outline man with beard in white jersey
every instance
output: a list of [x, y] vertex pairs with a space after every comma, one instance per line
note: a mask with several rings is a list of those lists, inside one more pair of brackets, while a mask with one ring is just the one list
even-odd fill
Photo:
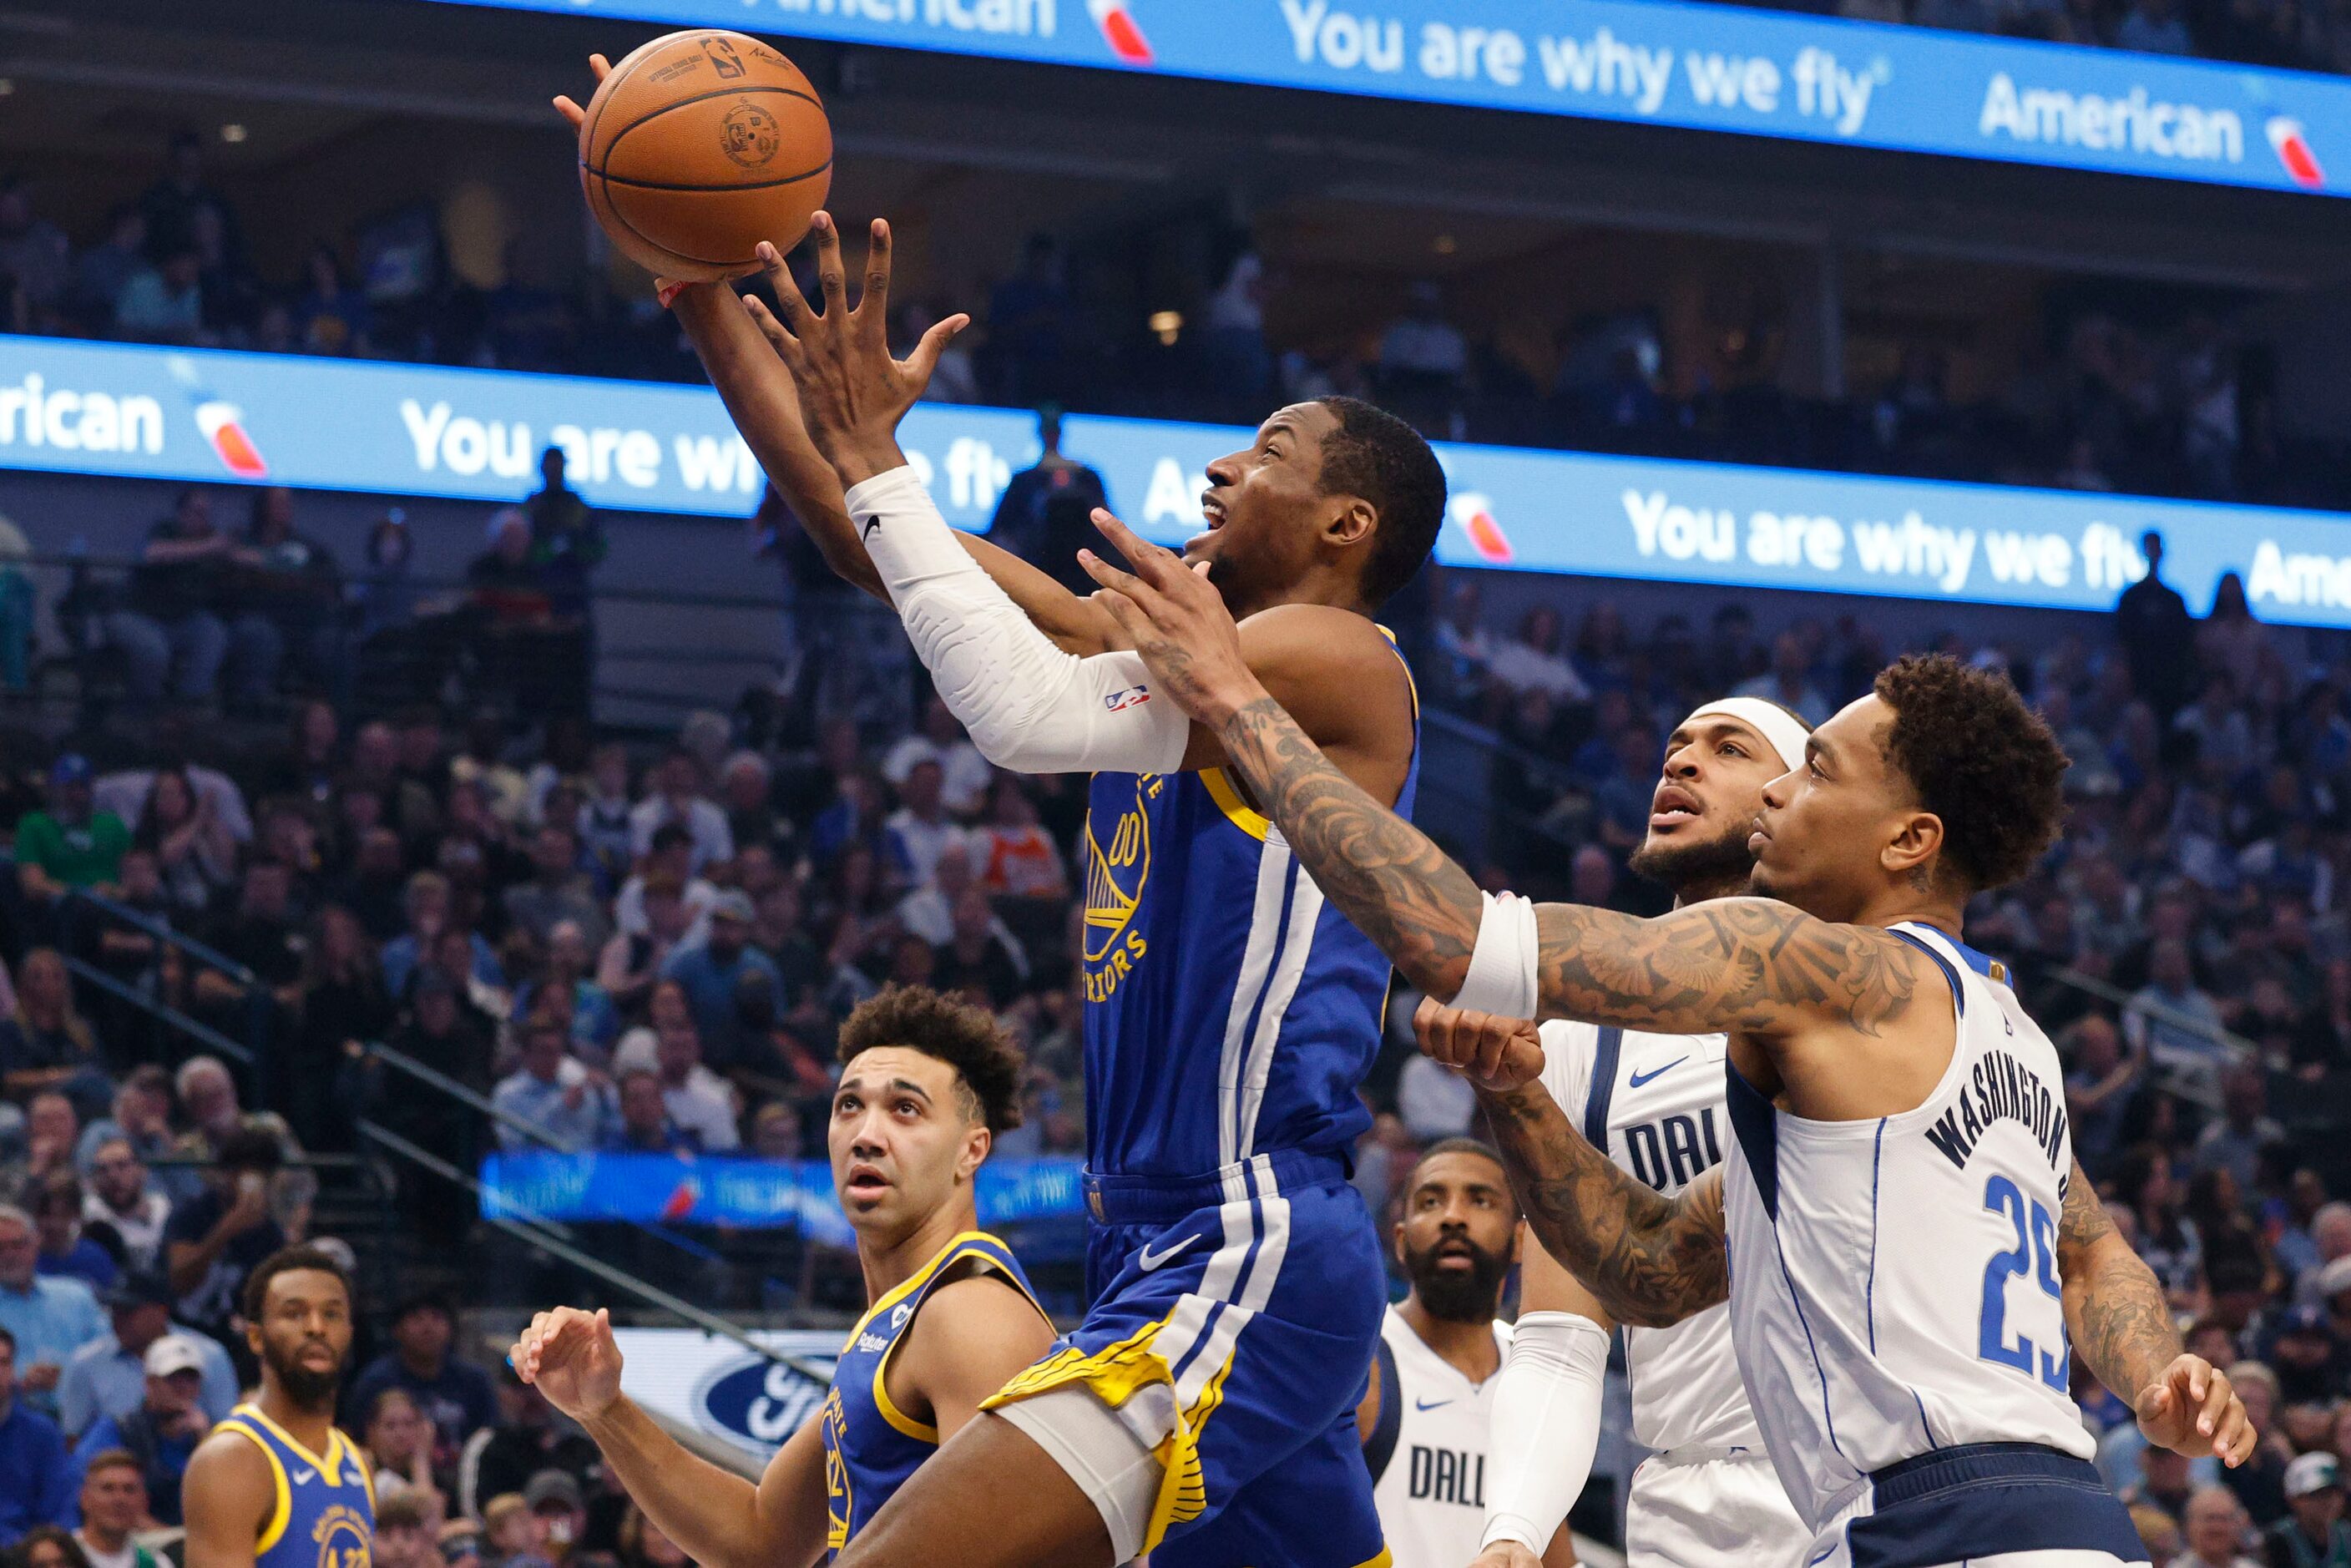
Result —
[[[1497, 1455], [1489, 1446], [1492, 1396], [1512, 1331], [1496, 1316], [1508, 1274], [1519, 1257], [1517, 1208], [1496, 1151], [1471, 1138], [1447, 1138], [1428, 1147], [1407, 1177], [1392, 1245], [1411, 1288], [1404, 1302], [1388, 1307], [1368, 1389], [1358, 1410], [1357, 1427], [1374, 1484], [1374, 1499], [1395, 1568], [1461, 1568], [1477, 1551]], [[1548, 1552], [1530, 1560], [1547, 1568], [1572, 1568], [1575, 1559], [1570, 1532], [1561, 1524], [1546, 1536]]]
[[[1625, 1327], [1635, 1441], [1654, 1451], [1635, 1474], [1627, 1500], [1625, 1549], [1630, 1568], [1796, 1568], [1812, 1538], [1772, 1469], [1737, 1367], [1727, 1307], [1714, 1306], [1668, 1327]], [[1597, 1299], [1533, 1239], [1523, 1237], [1519, 1322], [1494, 1393], [1487, 1518], [1475, 1568], [1536, 1568], [1534, 1542], [1550, 1541], [1585, 1485], [1596, 1446], [1612, 1316]], [[1674, 1198], [1719, 1163], [1730, 1134], [1724, 1087], [1725, 1035], [1668, 1035], [1556, 1020], [1541, 1025], [1543, 1088], [1592, 1144], [1658, 1194]], [[1646, 837], [1629, 862], [1638, 875], [1673, 890], [1677, 908], [1745, 893], [1753, 861], [1747, 843], [1764, 786], [1802, 763], [1810, 727], [1791, 712], [1761, 698], [1732, 697], [1699, 706], [1668, 737]]]
[[[1424, 836], [1346, 779], [1249, 673], [1224, 605], [1169, 553], [1097, 519], [1135, 571], [1084, 558], [1110, 609], [1167, 694], [1206, 727], [1320, 888], [1430, 997], [1494, 997], [1490, 1009], [1424, 1004], [1423, 1048], [1471, 1080], [1534, 1233], [1620, 1322], [1666, 1327], [1728, 1299], [1737, 1360], [1775, 1470], [1815, 1538], [1804, 1568], [2091, 1568], [2147, 1559], [2137, 1532], [2088, 1460], [2094, 1446], [2065, 1388], [2073, 1348], [2105, 1386], [2126, 1393], [2151, 1443], [2241, 1464], [2256, 1437], [2225, 1375], [2183, 1349], [2159, 1286], [2113, 1227], [2072, 1155], [2056, 1051], [1984, 957], [1959, 944], [1966, 904], [2027, 874], [2057, 833], [2067, 758], [2005, 678], [1938, 655], [1901, 659], [1808, 739], [1805, 765], [1768, 786], [1753, 837], [1755, 897], [1711, 900], [1649, 921], [1584, 906], [1492, 900]], [[1534, 1015], [1670, 1033], [1725, 1032], [1728, 1110], [1736, 1134], [1723, 1167], [1667, 1199], [1595, 1150], [1538, 1082], [1545, 1060]]]

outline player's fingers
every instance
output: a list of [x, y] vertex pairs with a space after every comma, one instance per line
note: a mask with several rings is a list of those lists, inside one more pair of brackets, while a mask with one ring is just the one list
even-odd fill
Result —
[[2200, 1434], [2216, 1437], [2231, 1404], [2237, 1402], [2234, 1391], [2226, 1375], [2215, 1369], [2200, 1379], [2204, 1385], [2197, 1427]]
[[803, 361], [800, 341], [775, 316], [761, 300], [753, 296], [740, 296], [746, 312], [787, 365], [797, 366]]
[[908, 371], [926, 384], [947, 344], [970, 323], [968, 314], [958, 313], [933, 325], [918, 341], [905, 363]]
[[2249, 1458], [2258, 1443], [2259, 1436], [2241, 1401], [2235, 1400], [2224, 1419], [2222, 1432], [2215, 1437], [2216, 1450], [2231, 1469], [2241, 1465]]
[[611, 73], [611, 66], [608, 57], [601, 52], [595, 52], [589, 57], [589, 63], [590, 69], [598, 82], [602, 82]]
[[876, 218], [870, 226], [868, 256], [856, 314], [869, 334], [878, 339], [885, 338], [887, 308], [892, 268], [891, 234], [886, 220]]
[[585, 112], [582, 107], [568, 95], [559, 94], [553, 97], [552, 103], [557, 111], [576, 130], [584, 125]]
[[1156, 588], [1165, 588], [1180, 575], [1180, 566], [1172, 553], [1142, 538], [1106, 508], [1097, 507], [1090, 515], [1096, 528], [1126, 558], [1138, 576]]
[[785, 325], [796, 333], [804, 332], [813, 315], [779, 247], [771, 242], [762, 241], [755, 247], [755, 255], [778, 302], [778, 312]]
[[1078, 557], [1080, 564], [1100, 586], [1125, 597], [1148, 617], [1155, 608], [1155, 596], [1150, 587], [1134, 575], [1113, 566], [1089, 549], [1081, 549]]
[[[1105, 587], [1092, 597], [1103, 605], [1126, 633], [1130, 641], [1140, 646], [1145, 639], [1155, 634], [1149, 619], [1124, 592], [1113, 587]], [[1081, 563], [1089, 559], [1086, 552], [1080, 552]]]
[[819, 283], [824, 315], [828, 321], [838, 322], [845, 312], [845, 272], [838, 230], [828, 213], [820, 211], [813, 216], [811, 231], [815, 238]]

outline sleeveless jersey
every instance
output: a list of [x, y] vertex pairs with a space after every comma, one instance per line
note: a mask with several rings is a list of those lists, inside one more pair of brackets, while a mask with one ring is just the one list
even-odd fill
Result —
[[[1180, 1177], [1222, 1170], [1258, 1153], [1293, 1148], [1346, 1155], [1371, 1121], [1355, 1092], [1378, 1051], [1391, 967], [1385, 956], [1326, 900], [1269, 821], [1248, 805], [1221, 769], [1171, 775], [1096, 774], [1092, 782], [1084, 851], [1087, 866], [1082, 954], [1089, 1168], [1096, 1174]], [[1414, 807], [1419, 762], [1416, 696], [1412, 764], [1394, 809], [1408, 821]]]
[[838, 1552], [938, 1447], [939, 1431], [897, 1409], [886, 1391], [885, 1375], [891, 1356], [934, 1286], [977, 1272], [998, 1272], [1035, 1305], [1034, 1291], [1005, 1243], [982, 1232], [959, 1234], [912, 1276], [874, 1302], [852, 1330], [837, 1361], [831, 1387], [820, 1414], [828, 1499], [828, 1557]]
[[[1378, 1418], [1364, 1449], [1374, 1480], [1374, 1499], [1395, 1568], [1460, 1568], [1478, 1556], [1484, 1521], [1489, 1424], [1497, 1377], [1476, 1385], [1431, 1348], [1391, 1304], [1385, 1314], [1375, 1370], [1381, 1391]], [[1508, 1323], [1493, 1324], [1499, 1349], [1507, 1354], [1511, 1333]]]
[[214, 1429], [235, 1431], [257, 1445], [270, 1464], [277, 1501], [254, 1544], [256, 1568], [370, 1568], [374, 1519], [373, 1483], [366, 1458], [340, 1430], [331, 1430], [325, 1455], [315, 1455], [253, 1404], [238, 1404]]
[[2058, 1055], [1985, 957], [1920, 925], [1891, 928], [1932, 960], [1949, 984], [1958, 1023], [1951, 1061], [1934, 1089], [1915, 1110], [1865, 1122], [1816, 1122], [1775, 1108], [1732, 1067], [1726, 1073], [1735, 1144], [1725, 1172], [1733, 1339], [1768, 1450], [1791, 1500], [1814, 1530], [1823, 1529], [1872, 1473], [1933, 1449], [1988, 1442], [2039, 1444], [2085, 1459], [2095, 1449], [2066, 1390], [2069, 1359], [2056, 1259], [2059, 1222], [2073, 1161]]
[[[1724, 1159], [1732, 1137], [1724, 1103], [1725, 1037], [1654, 1034], [1554, 1020], [1540, 1026], [1546, 1061], [1541, 1081], [1572, 1122], [1618, 1166], [1654, 1189], [1671, 1197]], [[1731, 1343], [1730, 1313], [1723, 1304], [1665, 1328], [1624, 1328], [1635, 1441], [1650, 1449], [1763, 1448]]]

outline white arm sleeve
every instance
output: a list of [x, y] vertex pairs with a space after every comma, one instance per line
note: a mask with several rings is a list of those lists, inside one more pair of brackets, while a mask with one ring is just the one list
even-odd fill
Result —
[[1080, 657], [1061, 650], [1040, 631], [961, 545], [911, 468], [900, 466], [850, 488], [846, 507], [940, 696], [967, 727], [977, 748], [994, 765], [1022, 772], [1169, 772], [1180, 768], [1189, 736], [1189, 719], [1172, 700], [1153, 691], [1143, 659], [1132, 651]]
[[1481, 893], [1484, 913], [1465, 981], [1451, 1005], [1510, 1019], [1533, 1019], [1539, 998], [1537, 977], [1540, 941], [1532, 902], [1507, 892], [1499, 896]]
[[1489, 1420], [1489, 1463], [1494, 1479], [1480, 1549], [1508, 1539], [1541, 1556], [1585, 1486], [1596, 1449], [1610, 1336], [1600, 1325], [1581, 1314], [1539, 1311], [1520, 1315], [1500, 1370]]

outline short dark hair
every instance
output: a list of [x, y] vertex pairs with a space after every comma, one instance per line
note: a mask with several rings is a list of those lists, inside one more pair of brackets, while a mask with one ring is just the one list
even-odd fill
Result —
[[867, 1050], [897, 1045], [945, 1061], [958, 1073], [958, 1098], [969, 1096], [965, 1109], [997, 1134], [1020, 1125], [1019, 1089], [1025, 1060], [1009, 1035], [987, 1010], [925, 988], [893, 984], [857, 1007], [841, 1027], [836, 1058], [844, 1065]]
[[382, 1498], [374, 1507], [374, 1524], [377, 1531], [392, 1530], [421, 1530], [427, 1527], [431, 1516], [423, 1494], [413, 1490], [405, 1490]]
[[1888, 759], [1909, 780], [1922, 805], [1940, 819], [1944, 829], [1942, 860], [1974, 893], [2003, 886], [2024, 877], [2058, 834], [2064, 813], [2062, 777], [2071, 763], [2043, 718], [2027, 705], [2005, 674], [1975, 667], [1941, 653], [1902, 657], [1877, 675], [1874, 692], [1895, 711], [1883, 745]]
[[[1449, 1136], [1433, 1143], [1423, 1151], [1407, 1176], [1405, 1190], [1409, 1192], [1421, 1169], [1430, 1161], [1441, 1155], [1452, 1154], [1467, 1154], [1486, 1159], [1503, 1171], [1508, 1191], [1508, 1168], [1497, 1148], [1481, 1140], [1467, 1136]], [[1515, 1207], [1516, 1199], [1513, 1192], [1512, 1200]]]
[[352, 1281], [337, 1257], [317, 1246], [304, 1244], [283, 1248], [255, 1266], [245, 1283], [240, 1300], [246, 1321], [256, 1322], [262, 1319], [269, 1285], [278, 1275], [297, 1271], [317, 1271], [330, 1274], [341, 1283], [348, 1301], [357, 1304]]
[[1364, 594], [1376, 606], [1401, 590], [1422, 567], [1435, 547], [1445, 515], [1447, 478], [1427, 442], [1404, 420], [1352, 396], [1333, 395], [1316, 400], [1337, 418], [1338, 426], [1322, 440], [1320, 482], [1323, 495], [1343, 493], [1362, 497], [1374, 508], [1379, 521], [1362, 578]]

